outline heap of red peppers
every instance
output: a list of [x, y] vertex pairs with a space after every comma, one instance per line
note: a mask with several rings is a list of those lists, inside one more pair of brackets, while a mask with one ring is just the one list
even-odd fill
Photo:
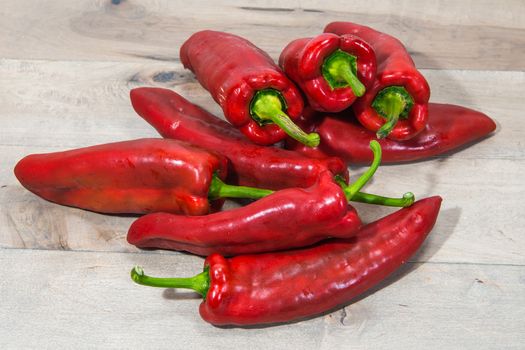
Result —
[[[245, 39], [232, 34], [208, 30], [195, 33], [181, 46], [181, 61], [222, 108], [226, 122], [170, 90], [150, 87], [135, 88], [130, 93], [132, 105], [136, 112], [156, 129], [163, 138], [125, 141], [54, 153], [30, 155], [19, 161], [15, 168], [15, 174], [23, 186], [42, 198], [60, 204], [103, 213], [142, 214], [130, 227], [127, 241], [139, 248], [180, 250], [207, 257], [202, 272], [190, 278], [159, 278], [147, 276], [141, 267], [132, 268], [131, 277], [136, 283], [156, 287], [193, 289], [204, 298], [199, 310], [203, 319], [215, 325], [251, 325], [287, 322], [318, 315], [346, 304], [387, 277], [415, 253], [433, 228], [439, 213], [442, 197], [434, 196], [416, 201], [411, 191], [395, 199], [361, 191], [382, 162], [407, 162], [430, 158], [481, 139], [495, 130], [495, 123], [485, 114], [464, 107], [430, 102], [430, 87], [400, 40], [371, 28], [350, 22], [335, 22], [327, 25], [323, 34], [294, 40], [284, 48], [277, 64], [268, 54]], [[364, 226], [351, 201], [399, 207], [398, 211]], [[370, 166], [357, 180], [350, 182], [348, 164], [366, 164]], [[245, 198], [244, 206], [229, 210], [220, 210], [225, 198]]]

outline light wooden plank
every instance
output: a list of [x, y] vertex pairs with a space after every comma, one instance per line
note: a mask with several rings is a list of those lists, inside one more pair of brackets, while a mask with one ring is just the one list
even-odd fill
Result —
[[[62, 149], [80, 147], [100, 143], [143, 137], [157, 136], [150, 126], [134, 113], [129, 101], [129, 89], [139, 86], [160, 86], [174, 89], [192, 101], [217, 114], [222, 115], [218, 106], [179, 63], [68, 62], [0, 60], [0, 102], [3, 106], [0, 117], [3, 127], [0, 131], [0, 145], [28, 145], [28, 153], [37, 151], [38, 147]], [[525, 72], [504, 72], [423, 70], [432, 88], [432, 101], [437, 102], [459, 104], [482, 111], [494, 118], [499, 125], [496, 136], [454, 155], [456, 157], [473, 158], [525, 159], [525, 146], [522, 142], [522, 136], [525, 132], [525, 119], [520, 116], [519, 111], [525, 110]]]
[[164, 348], [221, 349], [232, 348], [275, 349], [296, 348], [306, 349], [361, 348], [376, 349], [390, 347], [416, 349], [462, 348], [467, 349], [521, 348], [525, 339], [525, 330], [523, 325], [525, 296], [525, 271], [524, 266], [444, 264], [408, 264], [371, 295], [333, 313], [299, 322], [266, 328], [241, 329], [237, 328], [224, 329], [210, 326], [197, 315], [200, 299], [196, 294], [179, 290], [147, 288], [133, 284], [129, 277], [129, 269], [136, 264], [143, 265], [148, 273], [163, 276], [183, 276], [198, 273], [202, 267], [202, 260], [188, 255], [162, 256], [151, 254], [137, 254], [61, 252], [3, 249], [0, 254], [4, 277], [0, 281], [2, 308], [0, 315], [0, 347], [5, 348]]
[[179, 47], [185, 39], [197, 30], [212, 29], [232, 32], [245, 37], [277, 57], [284, 46], [295, 38], [316, 35], [329, 21], [348, 20], [369, 25], [398, 37], [406, 43], [420, 68], [448, 68], [506, 70], [524, 70], [525, 62], [521, 59], [525, 53], [525, 2], [518, 0], [502, 1], [496, 7], [491, 1], [467, 1], [439, 0], [431, 4], [415, 0], [398, 1], [394, 3], [377, 0], [371, 1], [269, 1], [196, 1], [188, 2], [161, 0], [91, 1], [21, 2], [10, 0], [2, 3], [0, 28], [0, 56], [10, 58], [64, 60], [177, 60]]

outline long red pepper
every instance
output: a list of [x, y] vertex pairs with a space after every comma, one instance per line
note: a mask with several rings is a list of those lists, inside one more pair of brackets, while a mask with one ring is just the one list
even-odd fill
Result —
[[340, 35], [353, 34], [367, 41], [372, 47], [376, 55], [378, 67], [376, 80], [371, 88], [359, 99], [352, 106], [357, 118], [364, 127], [376, 133], [378, 138], [388, 137], [393, 140], [407, 140], [415, 136], [425, 128], [428, 117], [428, 103], [430, 95], [430, 88], [426, 80], [416, 68], [414, 63], [405, 47], [398, 39], [365, 26], [349, 22], [332, 22], [325, 27], [324, 31]]
[[315, 110], [329, 112], [338, 112], [347, 108], [370, 87], [374, 81], [377, 67], [374, 51], [368, 43], [356, 36], [347, 34], [341, 36], [330, 33], [325, 33], [312, 38], [296, 39], [287, 45], [282, 52], [279, 59], [279, 64], [283, 70], [301, 89], [306, 96], [311, 107]]
[[226, 177], [227, 169], [226, 159], [199, 148], [176, 140], [156, 139], [141, 139], [130, 141], [118, 142], [53, 153], [29, 155], [18, 162], [15, 168], [15, 175], [24, 187], [43, 198], [56, 203], [106, 213], [145, 213], [161, 211], [191, 215], [204, 215], [210, 211], [210, 199], [214, 203], [213, 207], [218, 208], [222, 201], [216, 202], [221, 197], [261, 198], [272, 191], [226, 185], [221, 181]]
[[310, 187], [315, 183], [322, 171], [329, 170], [335, 175], [340, 175], [348, 179], [347, 168], [341, 159], [331, 157], [320, 159], [310, 159], [295, 152], [289, 151], [274, 147], [262, 147], [249, 142], [240, 132], [229, 124], [187, 100], [172, 90], [157, 88], [144, 88], [131, 89], [130, 96], [133, 107], [137, 113], [149, 123], [164, 137], [182, 140], [223, 155], [230, 160], [229, 183], [247, 186], [261, 187], [276, 190], [292, 187]]
[[216, 252], [226, 255], [232, 255], [280, 250], [309, 245], [327, 237], [349, 236], [360, 227], [361, 222], [354, 209], [348, 205], [344, 192], [333, 180], [333, 176], [329, 172], [325, 172], [314, 186], [306, 189], [294, 188], [281, 190], [246, 206], [226, 211], [219, 212], [204, 216], [184, 216], [165, 213], [153, 213], [137, 219], [130, 227], [127, 238], [128, 242], [140, 248], [156, 248], [187, 251], [199, 255], [207, 255]]
[[200, 83], [207, 90], [221, 107], [227, 120], [242, 131], [251, 141], [263, 145], [271, 145], [284, 139], [287, 135], [309, 146], [315, 146], [319, 144], [319, 136], [313, 133], [308, 135], [295, 125], [292, 120], [300, 116], [303, 108], [303, 102], [300, 92], [272, 60], [270, 56], [255, 46], [250, 42], [238, 36], [227, 33], [207, 30], [195, 33], [183, 44], [180, 50], [180, 56], [182, 64], [193, 72]]
[[204, 272], [192, 278], [156, 278], [145, 275], [142, 268], [136, 267], [131, 270], [131, 277], [137, 284], [167, 288], [188, 288], [197, 291], [204, 299], [199, 308], [201, 318], [215, 325], [236, 325], [240, 326], [286, 322], [321, 314], [346, 304], [383, 280], [409, 259], [418, 249], [434, 226], [439, 212], [441, 197], [431, 197], [419, 201], [409, 208], [403, 209], [361, 228], [355, 237], [345, 240], [334, 240], [306, 249], [254, 255], [243, 255], [227, 259], [217, 254], [210, 255], [204, 262]]
[[[406, 141], [397, 141], [386, 139], [379, 140], [383, 153], [383, 163], [407, 162], [425, 159], [452, 151], [476, 141], [488, 135], [496, 129], [496, 124], [491, 118], [480, 112], [461, 106], [447, 104], [429, 103], [429, 119], [426, 128], [414, 138]], [[310, 119], [317, 119], [312, 123], [309, 119], [310, 128], [317, 131], [323, 139], [323, 143], [317, 148], [313, 149], [291, 142], [286, 146], [311, 157], [325, 157], [329, 155], [339, 157], [351, 164], [367, 164], [372, 160], [368, 150], [368, 143], [376, 137], [374, 133], [364, 129], [348, 116], [348, 111], [338, 115], [329, 115], [317, 114], [317, 117], [306, 117]]]

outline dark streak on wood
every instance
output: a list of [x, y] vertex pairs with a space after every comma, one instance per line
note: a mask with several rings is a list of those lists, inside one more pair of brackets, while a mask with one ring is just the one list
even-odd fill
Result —
[[477, 283], [484, 284], [484, 281], [481, 280], [477, 278], [475, 279]]
[[174, 70], [174, 71], [141, 72], [136, 73], [130, 77], [127, 81], [128, 83], [133, 85], [138, 83], [141, 84], [152, 84], [158, 86], [176, 86], [181, 84], [185, 84], [190, 82], [194, 82], [193, 74], [188, 71], [183, 71], [179, 72]]
[[160, 72], [154, 75], [153, 77], [153, 81], [158, 82], [164, 83], [167, 82], [174, 80], [176, 73], [177, 72], [171, 71], [168, 72]]
[[289, 8], [275, 8], [257, 7], [239, 7], [239, 9], [253, 11], [257, 11], [276, 12], [292, 12], [296, 10]]
[[146, 55], [134, 54], [130, 54], [130, 56], [139, 58], [143, 58], [145, 59], [158, 61], [167, 62], [180, 62], [180, 59], [176, 57], [171, 57], [155, 55]]
[[408, 305], [404, 304], [398, 304], [399, 306], [404, 307], [408, 307]]
[[303, 9], [304, 12], [317, 13], [324, 13], [326, 12], [321, 10], [315, 9]]
[[62, 236], [63, 235], [59, 235], [59, 243], [58, 241], [61, 250], [70, 250], [70, 247], [68, 245], [67, 238]]
[[129, 83], [139, 83], [141, 82], [140, 75], [137, 73], [135, 74], [131, 77], [128, 80]]
[[111, 0], [111, 3], [114, 5], [118, 5], [123, 1], [125, 0]]
[[340, 320], [341, 325], [345, 326], [345, 323], [344, 323], [347, 316], [346, 308], [344, 307], [343, 307], [340, 313], [341, 313], [341, 316], [339, 322]]
[[8, 186], [6, 185], [2, 185], [1, 188], [6, 188]]

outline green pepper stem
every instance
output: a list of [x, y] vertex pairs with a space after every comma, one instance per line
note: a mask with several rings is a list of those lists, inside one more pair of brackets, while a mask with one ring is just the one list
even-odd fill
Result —
[[380, 164], [382, 153], [380, 144], [375, 139], [370, 142], [370, 147], [373, 153], [374, 158], [372, 163], [368, 170], [362, 175], [359, 178], [356, 182], [351, 185], [347, 184], [342, 176], [338, 175], [335, 176], [335, 180], [342, 188], [348, 201], [352, 201], [380, 205], [398, 207], [407, 207], [413, 204], [415, 198], [413, 193], [409, 192], [405, 193], [402, 198], [397, 198], [385, 197], [373, 194], [362, 192], [360, 190], [369, 180], [373, 176]]
[[353, 74], [350, 70], [346, 69], [339, 72], [342, 79], [346, 81], [353, 92], [355, 96], [359, 97], [363, 96], [366, 91], [366, 89], [364, 85], [360, 82], [357, 76]]
[[161, 278], [146, 276], [141, 266], [135, 266], [131, 271], [131, 279], [138, 284], [154, 287], [167, 288], [178, 288], [191, 289], [198, 292], [204, 299], [209, 288], [210, 280], [209, 272], [207, 267], [202, 273], [195, 276], [187, 278]]
[[395, 207], [408, 207], [412, 205], [415, 201], [415, 197], [412, 192], [408, 192], [404, 194], [402, 198], [397, 198], [385, 197], [373, 194], [366, 193], [362, 192], [358, 192], [352, 197], [352, 201], [364, 203]]
[[351, 201], [355, 194], [360, 191], [363, 186], [367, 183], [374, 174], [378, 168], [381, 162], [382, 152], [380, 144], [376, 140], [372, 140], [370, 143], [370, 147], [373, 153], [373, 161], [371, 165], [367, 171], [359, 177], [357, 181], [350, 185], [348, 185], [340, 178], [336, 178], [336, 180], [342, 187], [346, 197], [348, 201]]
[[306, 133], [290, 119], [290, 117], [282, 110], [286, 108], [284, 100], [280, 92], [273, 89], [265, 89], [257, 92], [252, 100], [250, 107], [250, 111], [252, 116], [258, 123], [262, 125], [273, 122], [286, 132], [285, 133], [294, 139], [310, 147], [315, 147], [319, 145], [320, 141], [320, 136], [316, 133]]
[[214, 173], [210, 186], [208, 194], [208, 198], [211, 200], [215, 200], [221, 198], [242, 198], [259, 199], [273, 193], [275, 191], [270, 190], [251, 187], [230, 185], [225, 183]]
[[325, 59], [322, 66], [322, 72], [323, 76], [328, 83], [332, 90], [339, 88], [350, 87], [352, 90], [355, 96], [360, 97], [364, 95], [366, 88], [360, 81], [357, 76], [357, 60], [356, 56], [347, 53], [341, 50], [336, 50]]
[[405, 88], [400, 86], [389, 86], [378, 93], [373, 102], [372, 106], [380, 116], [386, 119], [385, 123], [381, 127], [377, 132], [376, 135], [380, 139], [388, 136], [397, 123], [400, 118], [407, 118], [408, 113], [414, 104], [413, 99]]

